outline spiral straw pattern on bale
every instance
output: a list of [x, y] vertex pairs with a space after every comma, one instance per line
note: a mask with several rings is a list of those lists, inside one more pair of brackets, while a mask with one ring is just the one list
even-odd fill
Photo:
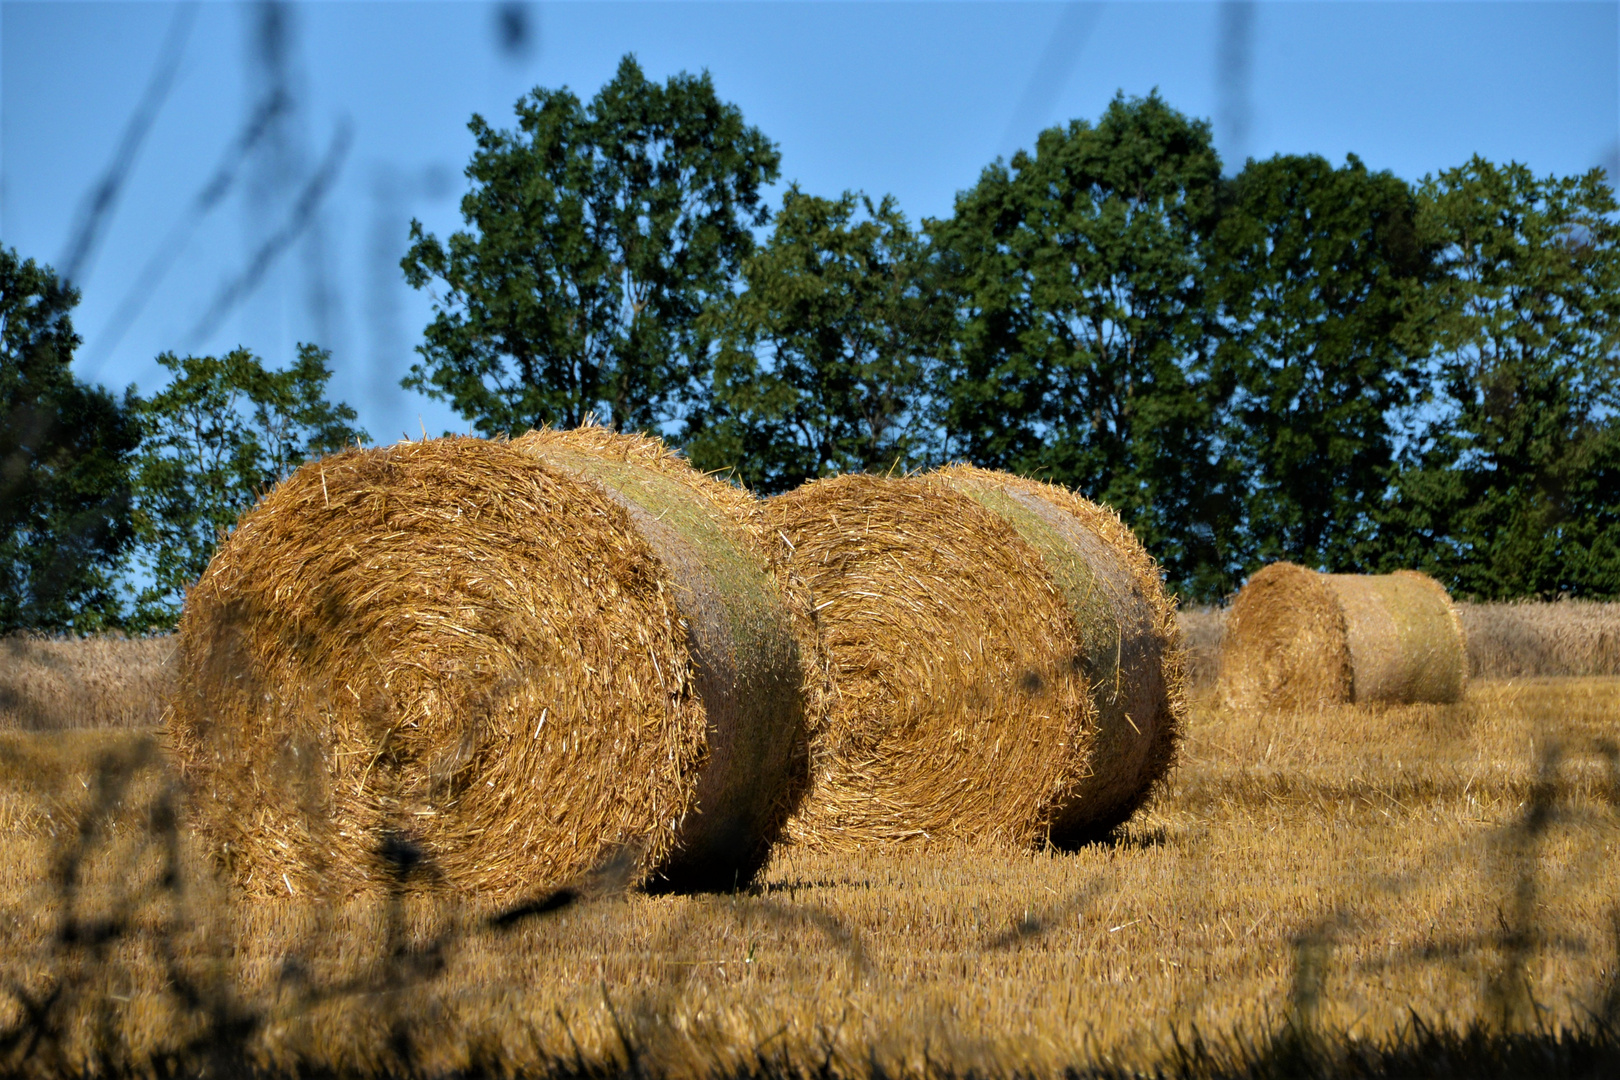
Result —
[[925, 476], [894, 478], [853, 475], [818, 481], [766, 502], [766, 517], [795, 548], [794, 562], [814, 595], [836, 690], [823, 724], [811, 737], [811, 788], [787, 832], [795, 843], [838, 849], [927, 838], [1025, 846], [1046, 841], [1069, 847], [1107, 832], [1134, 812], [1172, 762], [1184, 710], [1182, 673], [1171, 602], [1163, 592], [1154, 565], [1116, 516], [1061, 489], [975, 468], [955, 467]]
[[747, 882], [762, 864], [803, 780], [805, 704], [795, 617], [807, 626], [808, 611], [749, 517], [748, 497], [695, 472], [653, 440], [589, 430], [533, 433], [511, 443], [458, 437], [348, 452], [304, 466], [245, 515], [190, 595], [180, 625], [180, 682], [169, 724], [201, 829], [249, 892], [349, 894], [374, 888], [398, 868], [399, 850], [420, 852], [423, 880], [498, 899], [568, 883], [600, 864], [632, 861], [631, 880], [664, 889], [728, 887]]
[[1407, 570], [1385, 575], [1325, 575], [1293, 564], [1276, 563], [1259, 570], [1234, 598], [1227, 613], [1220, 668], [1220, 694], [1230, 707], [1288, 710], [1352, 703], [1444, 703], [1459, 700], [1467, 677], [1467, 654], [1461, 622], [1443, 587], [1427, 575]]

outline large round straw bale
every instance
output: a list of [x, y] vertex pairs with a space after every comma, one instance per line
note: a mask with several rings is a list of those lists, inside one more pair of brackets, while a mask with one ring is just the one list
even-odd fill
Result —
[[1385, 575], [1326, 575], [1289, 563], [1275, 563], [1257, 572], [1234, 598], [1228, 611], [1222, 651], [1220, 683], [1222, 697], [1230, 706], [1288, 710], [1348, 703], [1454, 702], [1460, 698], [1467, 675], [1467, 656], [1462, 626], [1443, 586], [1427, 575], [1407, 570]]
[[1116, 516], [1059, 488], [959, 465], [930, 475], [895, 478], [853, 475], [818, 481], [766, 502], [766, 517], [786, 536], [815, 599], [837, 693], [811, 743], [812, 788], [787, 830], [793, 842], [839, 850], [916, 838], [1071, 846], [1103, 834], [1130, 816], [1172, 762], [1183, 712], [1181, 658], [1172, 610], [1151, 561]]
[[1115, 512], [1059, 486], [958, 464], [935, 475], [1002, 517], [1036, 550], [1063, 595], [1079, 629], [1082, 665], [1098, 723], [1084, 783], [1077, 788], [1065, 818], [1054, 825], [1054, 834], [1069, 837], [1105, 832], [1128, 819], [1153, 791], [1173, 764], [1186, 714], [1186, 656], [1174, 601], [1164, 588], [1158, 565]]
[[668, 889], [732, 887], [753, 877], [802, 787], [806, 707], [792, 605], [806, 611], [750, 517], [747, 495], [696, 473], [656, 441], [590, 430], [534, 433], [513, 442], [452, 438], [348, 452], [305, 465], [244, 516], [188, 597], [180, 628], [180, 684], [170, 726], [201, 829], [250, 892], [359, 892], [397, 875], [403, 850], [426, 871], [412, 877], [498, 898], [565, 884], [603, 863], [625, 866], [631, 880]]

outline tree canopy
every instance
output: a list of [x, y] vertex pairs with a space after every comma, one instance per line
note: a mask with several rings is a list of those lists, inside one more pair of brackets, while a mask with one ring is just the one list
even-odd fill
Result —
[[1415, 185], [1349, 157], [1339, 166], [1315, 155], [1275, 155], [1225, 178], [1207, 126], [1159, 98], [1117, 96], [1094, 122], [1080, 118], [1042, 132], [1031, 150], [989, 165], [944, 218], [912, 226], [892, 198], [819, 197], [791, 183], [773, 217], [759, 198], [778, 171], [777, 151], [700, 77], [651, 84], [629, 58], [589, 105], [564, 90], [536, 90], [519, 104], [517, 131], [496, 132], [477, 117], [464, 231], [443, 244], [419, 230], [405, 269], [414, 285], [443, 287], [410, 384], [449, 399], [486, 434], [597, 417], [676, 438], [694, 462], [770, 494], [831, 472], [920, 468], [958, 459], [1063, 483], [1120, 511], [1185, 596], [1214, 600], [1277, 558], [1349, 572], [1422, 565], [1466, 595], [1620, 595], [1614, 321], [1614, 201], [1602, 176], [1538, 180], [1522, 166], [1475, 162]]
[[84, 632], [118, 627], [122, 616], [117, 571], [131, 543], [129, 458], [140, 440], [127, 393], [122, 401], [104, 389], [78, 381], [69, 367], [80, 341], [70, 318], [80, 296], [51, 270], [0, 246], [0, 633], [23, 629]]
[[930, 280], [925, 239], [911, 227], [891, 197], [876, 203], [864, 195], [847, 193], [835, 200], [803, 194], [795, 184], [787, 192], [766, 244], [744, 263], [743, 292], [716, 302], [706, 324], [718, 343], [713, 365], [713, 401], [685, 438], [689, 455], [700, 468], [735, 469], [739, 480], [762, 493], [778, 493], [820, 476], [847, 471], [881, 471], [927, 464], [934, 449], [928, 386], [933, 359], [949, 336], [950, 310]]
[[[1471, 597], [1620, 597], [1620, 205], [1604, 173], [1539, 177], [1523, 164], [1472, 161], [1413, 183], [1348, 158], [1277, 154], [1225, 177], [1207, 125], [1159, 98], [1116, 96], [1096, 120], [1077, 119], [1042, 132], [1033, 148], [987, 166], [944, 218], [912, 224], [893, 197], [815, 195], [790, 182], [773, 214], [765, 199], [781, 168], [777, 148], [700, 74], [651, 81], [629, 55], [594, 97], [538, 87], [519, 101], [511, 130], [475, 117], [461, 228], [441, 241], [413, 221], [404, 277], [431, 296], [433, 315], [403, 384], [448, 402], [486, 436], [596, 420], [668, 436], [697, 464], [769, 495], [835, 472], [925, 469], [954, 459], [1062, 483], [1118, 510], [1186, 599], [1218, 600], [1261, 565], [1281, 558], [1344, 573], [1419, 567]], [[170, 627], [185, 593], [242, 511], [301, 462], [360, 438], [352, 408], [327, 400], [331, 355], [306, 344], [286, 369], [270, 369], [246, 347], [218, 357], [161, 355], [170, 381], [149, 398], [88, 385], [73, 377], [75, 291], [51, 271], [0, 247], [0, 631]]]
[[1575, 177], [1537, 177], [1523, 164], [1496, 165], [1478, 158], [1423, 181], [1421, 224], [1440, 250], [1432, 406], [1397, 482], [1398, 500], [1389, 517], [1386, 563], [1423, 566], [1467, 594], [1493, 598], [1561, 595], [1620, 596], [1620, 228], [1613, 189], [1600, 169]]
[[1434, 254], [1416, 233], [1417, 201], [1407, 184], [1387, 172], [1372, 173], [1353, 155], [1338, 169], [1318, 156], [1279, 156], [1249, 164], [1230, 182], [1215, 235], [1212, 298], [1222, 319], [1216, 351], [1222, 402], [1221, 441], [1226, 462], [1242, 476], [1229, 545], [1237, 569], [1283, 559], [1350, 570], [1368, 564], [1378, 543], [1378, 511], [1392, 478], [1398, 428], [1421, 393], [1431, 325], [1427, 304]]
[[720, 100], [709, 76], [676, 75], [661, 85], [648, 80], [632, 56], [624, 57], [615, 77], [586, 105], [568, 90], [537, 88], [517, 104], [517, 130], [497, 130], [475, 115], [470, 125], [478, 147], [465, 173], [472, 185], [460, 208], [468, 229], [441, 242], [412, 223], [412, 246], [401, 265], [414, 288], [434, 287], [434, 317], [404, 385], [449, 402], [485, 435], [549, 425], [575, 426], [593, 415], [616, 428], [657, 428], [675, 421], [706, 392], [706, 349], [698, 337], [698, 318], [706, 303], [727, 291], [753, 243], [752, 228], [768, 219], [760, 189], [778, 176], [778, 150], [732, 106]]
[[1040, 134], [1035, 151], [986, 168], [975, 187], [959, 195], [951, 220], [929, 223], [958, 298], [960, 327], [941, 385], [946, 451], [977, 463], [1063, 483], [1117, 508], [1178, 579], [1191, 580], [1219, 563], [1225, 486], [1214, 440], [1215, 404], [1203, 388], [1210, 376], [1212, 322], [1206, 298], [1208, 243], [1217, 218], [1220, 168], [1207, 123], [1187, 118], [1154, 94], [1145, 98], [1116, 97], [1095, 125], [1081, 119]]

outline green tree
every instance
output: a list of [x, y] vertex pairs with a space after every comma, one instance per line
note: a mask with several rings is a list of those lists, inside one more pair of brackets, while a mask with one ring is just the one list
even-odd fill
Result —
[[864, 195], [847, 193], [835, 200], [806, 195], [795, 185], [786, 193], [768, 242], [743, 264], [745, 290], [719, 304], [705, 319], [718, 344], [714, 360], [712, 406], [689, 431], [685, 448], [693, 463], [704, 469], [732, 468], [754, 490], [773, 494], [825, 474], [918, 466], [926, 462], [933, 441], [926, 392], [932, 358], [949, 332], [950, 311], [929, 284], [926, 240], [911, 228], [891, 196], [876, 204]]
[[1207, 123], [1187, 118], [1154, 95], [1144, 98], [1116, 97], [1095, 126], [1081, 119], [1040, 134], [1034, 155], [1022, 152], [985, 170], [974, 188], [958, 196], [952, 219], [930, 225], [960, 301], [958, 342], [940, 385], [949, 451], [974, 462], [1065, 483], [1118, 509], [1182, 587], [1203, 595], [1227, 587], [1228, 558], [1221, 548], [1226, 487], [1212, 434], [1217, 403], [1204, 385], [1210, 375], [1210, 323], [1204, 291], [1208, 241], [1216, 216], [1220, 166]]
[[1489, 598], [1620, 595], [1620, 231], [1614, 194], [1600, 169], [1577, 177], [1537, 177], [1520, 163], [1498, 166], [1476, 156], [1464, 166], [1424, 179], [1420, 223], [1440, 247], [1444, 277], [1434, 293], [1440, 310], [1436, 381], [1440, 396], [1399, 480], [1397, 502], [1388, 517], [1389, 561], [1424, 566], [1462, 594]]
[[129, 459], [140, 435], [129, 413], [129, 395], [121, 402], [103, 388], [79, 383], [69, 368], [79, 340], [70, 318], [79, 294], [47, 268], [19, 258], [13, 249], [0, 247], [0, 633], [21, 630], [88, 632], [118, 627], [123, 619], [116, 574], [131, 541]]
[[774, 146], [731, 105], [719, 100], [709, 76], [676, 75], [661, 86], [646, 79], [633, 57], [624, 57], [615, 78], [586, 106], [568, 90], [536, 89], [517, 104], [518, 130], [498, 132], [476, 114], [469, 125], [478, 145], [466, 173], [473, 185], [460, 207], [470, 229], [441, 242], [412, 222], [412, 247], [401, 264], [412, 287], [435, 285], [433, 319], [404, 385], [448, 402], [485, 434], [518, 431], [543, 424], [576, 425], [594, 414], [617, 428], [656, 428], [678, 418], [703, 385], [705, 346], [696, 339], [696, 320], [707, 301], [730, 288], [752, 244], [751, 228], [768, 218], [759, 189], [777, 177], [779, 156]]
[[157, 359], [173, 376], [167, 387], [137, 406], [145, 436], [135, 468], [134, 524], [139, 543], [139, 562], [151, 581], [138, 592], [135, 621], [143, 627], [173, 626], [188, 587], [203, 573], [219, 541], [264, 492], [310, 458], [330, 453], [367, 436], [354, 426], [355, 410], [326, 400], [330, 353], [304, 343], [287, 370], [269, 370], [248, 350], [239, 348], [220, 358], [162, 355]]
[[1399, 420], [1419, 393], [1430, 328], [1425, 297], [1433, 276], [1433, 253], [1416, 236], [1416, 197], [1405, 182], [1387, 172], [1371, 173], [1353, 154], [1340, 169], [1314, 154], [1253, 161], [1230, 183], [1215, 241], [1210, 291], [1225, 320], [1217, 366], [1227, 394], [1222, 429], [1225, 455], [1242, 474], [1240, 520], [1233, 535], [1246, 571], [1280, 558], [1342, 571], [1361, 568], [1374, 558], [1380, 505], [1391, 482]]

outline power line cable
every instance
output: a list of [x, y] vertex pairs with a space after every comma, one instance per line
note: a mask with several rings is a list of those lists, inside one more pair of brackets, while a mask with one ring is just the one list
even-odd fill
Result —
[[368, 272], [364, 308], [368, 323], [370, 370], [366, 399], [374, 410], [395, 411], [405, 399], [399, 380], [410, 361], [411, 350], [403, 323], [402, 293], [407, 291], [400, 264], [408, 249], [409, 204], [420, 199], [438, 200], [452, 194], [454, 170], [442, 165], [430, 165], [412, 174], [387, 163], [374, 167], [370, 187], [372, 210], [369, 232]]
[[1031, 129], [1039, 130], [1049, 119], [1052, 109], [1069, 80], [1101, 14], [1103, 3], [1068, 3], [1054, 29], [999, 143], [1002, 156], [1010, 159], [1023, 140], [1031, 138]]
[[189, 348], [195, 348], [210, 337], [235, 307], [255, 291], [270, 268], [310, 225], [337, 178], [352, 141], [352, 128], [346, 119], [339, 126], [319, 167], [303, 188], [287, 219], [278, 230], [265, 240], [254, 253], [241, 273], [224, 287], [191, 332]]
[[[279, 243], [272, 231], [295, 207], [299, 194], [315, 170], [320, 148], [310, 146], [307, 117], [309, 87], [301, 59], [300, 5], [284, 0], [259, 0], [241, 6], [247, 32], [244, 70], [259, 94], [284, 93], [291, 103], [256, 149], [238, 187], [245, 190], [244, 255], [251, 267], [262, 251]], [[306, 327], [298, 337], [316, 342], [341, 354], [342, 298], [331, 271], [325, 209], [317, 206], [301, 224], [296, 242], [298, 267], [288, 268], [283, 252], [275, 250], [272, 267], [240, 299], [253, 336], [262, 346], [274, 349], [285, 329], [286, 303], [300, 283]]]
[[494, 8], [494, 26], [497, 49], [506, 60], [517, 63], [526, 61], [539, 44], [539, 32], [538, 19], [531, 5], [523, 0], [502, 0]]
[[96, 249], [104, 235], [125, 183], [143, 143], [171, 90], [199, 8], [198, 0], [190, 0], [177, 6], [156, 66], [144, 92], [129, 120], [107, 168], [82, 201], [72, 237], [58, 265], [58, 275], [65, 281], [77, 284], [88, 274]]
[[1217, 44], [1218, 113], [1221, 141], [1231, 170], [1240, 169], [1249, 153], [1252, 123], [1251, 88], [1253, 68], [1252, 58], [1254, 33], [1257, 13], [1254, 0], [1223, 0], [1219, 15], [1219, 34]]
[[278, 89], [261, 101], [220, 159], [213, 173], [193, 198], [187, 211], [173, 226], [145, 265], [104, 327], [85, 366], [86, 377], [92, 378], [126, 334], [174, 262], [184, 250], [196, 228], [223, 200], [233, 187], [244, 161], [274, 123], [290, 106], [290, 98]]

